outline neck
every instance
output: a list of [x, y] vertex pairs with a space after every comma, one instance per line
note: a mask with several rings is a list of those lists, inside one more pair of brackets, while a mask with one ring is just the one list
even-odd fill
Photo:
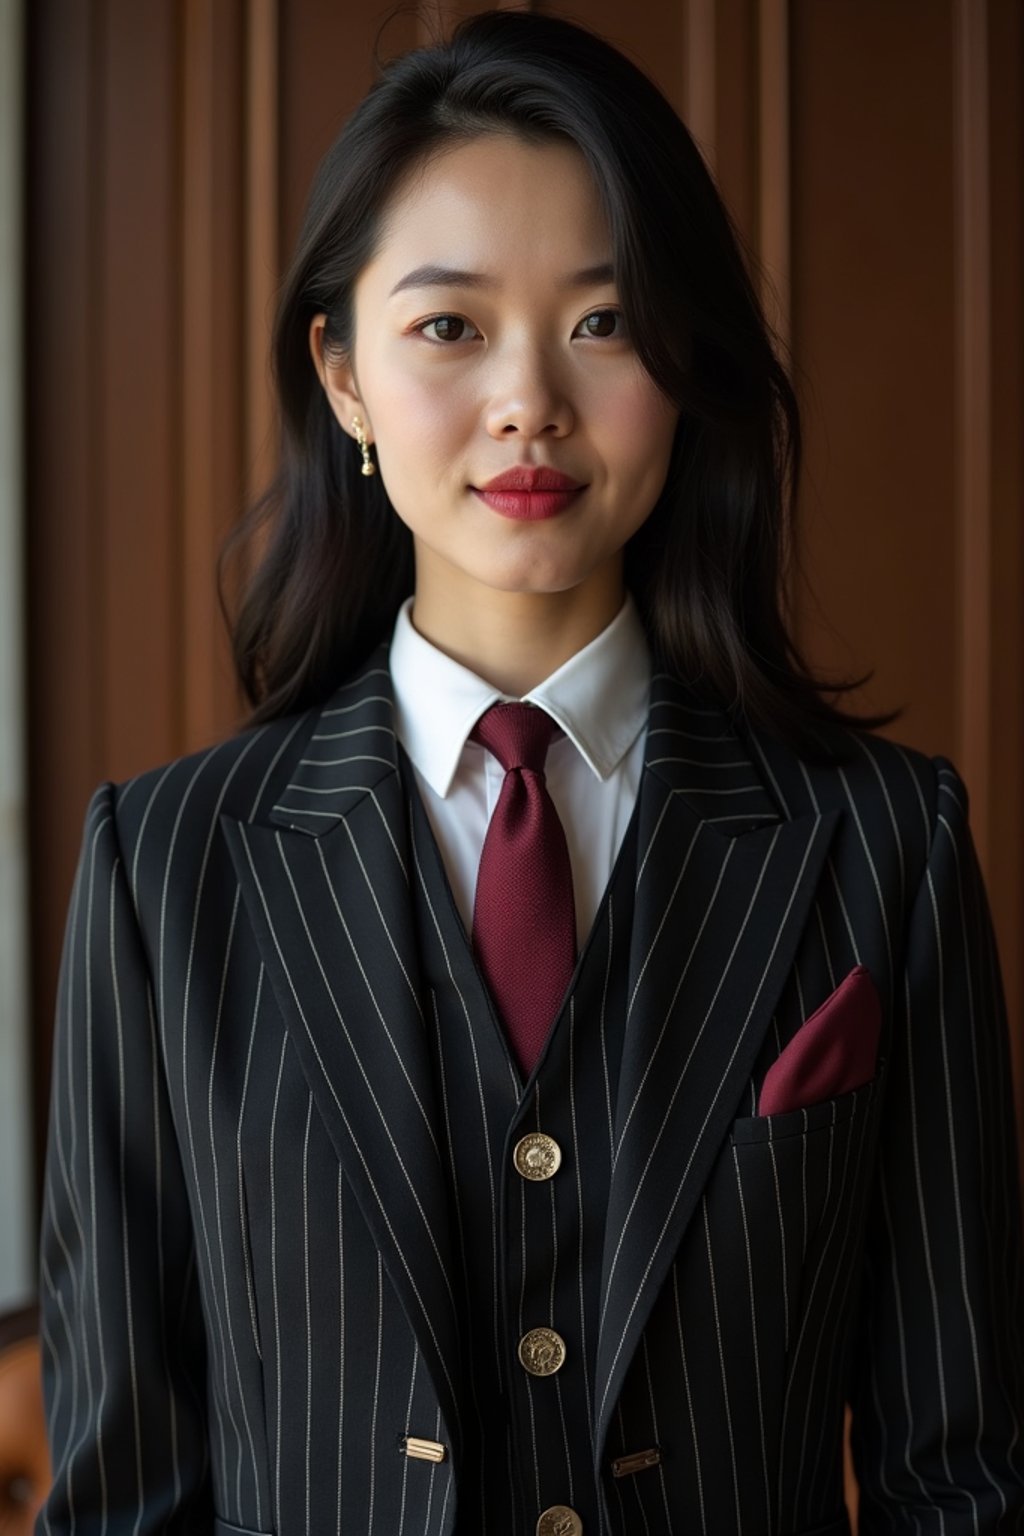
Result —
[[508, 593], [485, 588], [471, 598], [461, 592], [456, 603], [431, 584], [417, 586], [411, 616], [416, 629], [436, 647], [505, 694], [518, 698], [528, 693], [599, 635], [620, 611], [625, 594], [620, 570], [611, 579], [561, 593]]

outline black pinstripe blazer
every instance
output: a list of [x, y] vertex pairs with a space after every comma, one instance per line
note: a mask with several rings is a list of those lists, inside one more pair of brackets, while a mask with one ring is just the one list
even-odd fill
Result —
[[[1020, 1220], [1004, 1004], [986, 899], [969, 834], [965, 788], [950, 762], [858, 735], [844, 766], [810, 767], [772, 739], [742, 731], [663, 675], [653, 685], [641, 791], [628, 1018], [614, 1115], [615, 1149], [604, 1235], [593, 1423], [599, 1480], [615, 1412], [645, 1413], [672, 1454], [603, 1516], [615, 1533], [843, 1531], [840, 1448], [843, 1402], [852, 1403], [864, 1531], [974, 1533], [1024, 1529]], [[459, 1517], [460, 1437], [464, 1417], [449, 1215], [411, 920], [408, 834], [384, 648], [322, 708], [275, 722], [93, 796], [68, 918], [59, 997], [42, 1245], [45, 1385], [56, 1480], [39, 1529], [80, 1533], [203, 1531], [441, 1533], [483, 1528]], [[797, 1030], [856, 964], [867, 966], [882, 998], [883, 1034], [877, 1074], [866, 1088], [778, 1116], [755, 1114], [762, 1076]], [[400, 1454], [406, 1433], [445, 1445], [439, 1464]]]

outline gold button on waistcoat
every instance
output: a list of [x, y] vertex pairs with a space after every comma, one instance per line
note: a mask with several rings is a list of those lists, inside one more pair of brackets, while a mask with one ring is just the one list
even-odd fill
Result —
[[520, 1362], [529, 1373], [541, 1377], [553, 1374], [562, 1366], [566, 1355], [566, 1346], [560, 1335], [552, 1329], [541, 1327], [530, 1330], [520, 1341], [518, 1351]]
[[533, 1132], [525, 1136], [516, 1144], [513, 1156], [516, 1169], [525, 1180], [538, 1181], [550, 1179], [561, 1165], [561, 1151], [556, 1141], [545, 1133]]
[[583, 1525], [578, 1513], [568, 1506], [552, 1506], [543, 1512], [538, 1519], [535, 1536], [583, 1536]]

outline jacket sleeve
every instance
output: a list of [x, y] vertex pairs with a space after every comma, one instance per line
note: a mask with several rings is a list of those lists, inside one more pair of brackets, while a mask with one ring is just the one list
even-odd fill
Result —
[[927, 865], [912, 904], [894, 1010], [894, 1029], [880, 1138], [878, 1171], [870, 1213], [860, 1332], [854, 1355], [852, 1446], [861, 1493], [861, 1536], [897, 1531], [973, 1536], [1024, 1531], [1024, 1307], [1018, 1167], [1005, 1003], [989, 907], [969, 828], [966, 788], [952, 764], [938, 757]]
[[37, 1533], [117, 1536], [154, 1531], [207, 1531], [211, 1526], [204, 1391], [205, 1349], [188, 1206], [165, 1083], [153, 989], [116, 828], [114, 785], [98, 787], [90, 803], [66, 927], [59, 985], [42, 1221], [40, 1291], [44, 1356], [44, 1391], [55, 1482], [36, 1525]]

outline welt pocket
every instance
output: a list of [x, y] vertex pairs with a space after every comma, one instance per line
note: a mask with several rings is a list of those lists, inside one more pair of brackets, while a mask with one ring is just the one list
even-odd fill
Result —
[[817, 1102], [806, 1107], [763, 1116], [758, 1115], [742, 1117], [734, 1121], [731, 1127], [731, 1142], [738, 1146], [773, 1142], [797, 1136], [806, 1137], [826, 1133], [856, 1118], [866, 1118], [871, 1111], [884, 1072], [884, 1064], [880, 1062], [874, 1077], [864, 1084], [835, 1097]]
[[213, 1530], [214, 1536], [274, 1536], [273, 1532], [263, 1532], [250, 1528], [241, 1527], [224, 1520], [218, 1516], [214, 1516], [213, 1523]]

